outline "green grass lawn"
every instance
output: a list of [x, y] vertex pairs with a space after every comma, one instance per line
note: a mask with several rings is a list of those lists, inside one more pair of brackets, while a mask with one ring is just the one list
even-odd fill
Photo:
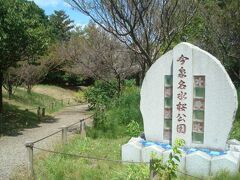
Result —
[[[147, 165], [139, 164], [141, 165], [135, 165], [123, 164], [115, 162], [111, 162], [99, 160], [95, 160], [69, 157], [61, 155], [55, 154], [47, 154], [44, 152], [35, 159], [35, 171], [37, 179], [49, 179], [53, 180], [74, 179], [96, 180], [117, 179], [148, 179], [149, 175], [149, 169]], [[100, 138], [96, 139], [88, 138], [82, 138], [77, 134], [68, 144], [62, 147], [57, 147], [56, 150], [67, 153], [75, 154], [79, 154], [87, 156], [98, 157], [112, 159], [117, 160], [121, 160], [121, 146], [128, 141], [129, 137], [125, 137], [116, 139], [112, 139]]]

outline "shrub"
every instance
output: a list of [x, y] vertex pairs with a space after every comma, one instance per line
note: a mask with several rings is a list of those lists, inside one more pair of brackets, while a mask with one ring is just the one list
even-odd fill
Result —
[[[103, 136], [115, 138], [116, 137], [120, 137], [126, 135], [132, 135], [137, 136], [142, 129], [143, 123], [140, 111], [140, 104], [139, 106], [140, 97], [139, 88], [135, 86], [129, 80], [124, 87], [120, 95], [118, 97], [115, 91], [115, 93], [104, 92], [104, 90], [109, 91], [109, 88], [101, 88], [101, 94], [108, 94], [108, 96], [100, 96], [101, 100], [97, 99], [96, 94], [96, 90], [91, 90], [91, 93], [88, 94], [88, 100], [90, 96], [93, 104], [95, 112], [94, 123], [94, 128], [87, 134], [93, 137]], [[131, 127], [134, 132], [129, 131]], [[93, 87], [97, 90], [98, 88]], [[104, 100], [104, 102], [100, 102]], [[125, 127], [128, 126], [128, 128]]]
[[[238, 108], [235, 120], [233, 124], [233, 126], [230, 134], [230, 138], [232, 138], [240, 140], [240, 130], [239, 132], [240, 126], [240, 103], [238, 104]], [[240, 92], [240, 88], [238, 88], [238, 102], [240, 102]]]
[[104, 107], [110, 102], [112, 98], [116, 95], [117, 91], [115, 87], [115, 82], [105, 83], [107, 82], [100, 81], [96, 81], [94, 85], [94, 86], [91, 87], [87, 89], [84, 93], [85, 96], [87, 100], [90, 104], [89, 108], [92, 109], [94, 109], [100, 107]]
[[151, 169], [157, 173], [159, 177], [160, 177], [163, 179], [170, 179], [175, 178], [177, 177], [177, 173], [178, 165], [180, 161], [180, 157], [182, 157], [182, 152], [178, 149], [180, 148], [185, 144], [183, 139], [177, 139], [175, 142], [172, 150], [174, 151], [169, 154], [169, 157], [166, 163], [163, 163], [163, 159], [161, 158], [163, 157], [159, 158], [154, 155], [153, 155], [152, 159], [152, 163], [150, 165], [150, 169]]
[[132, 120], [127, 126], [127, 134], [132, 137], [136, 137], [139, 136], [139, 135], [141, 131], [141, 130], [140, 126], [138, 122]]
[[76, 93], [75, 94], [74, 100], [79, 103], [83, 103], [86, 102], [86, 99], [83, 91], [79, 91]]

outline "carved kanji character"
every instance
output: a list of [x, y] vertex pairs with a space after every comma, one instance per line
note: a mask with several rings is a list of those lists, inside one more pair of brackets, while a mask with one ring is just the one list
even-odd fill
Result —
[[184, 124], [178, 124], [177, 127], [177, 131], [178, 133], [182, 133], [185, 134], [186, 132], [186, 125]]
[[181, 80], [180, 80], [178, 84], [178, 86], [179, 84], [178, 89], [186, 89], [186, 85], [185, 81]]
[[179, 123], [180, 122], [182, 121], [185, 122], [186, 115], [184, 114], [180, 115], [182, 114], [178, 114], [178, 116], [176, 117]]
[[177, 106], [177, 110], [180, 111], [185, 111], [187, 108], [187, 104], [185, 102], [184, 104], [180, 102], [175, 106]]
[[178, 77], [181, 78], [185, 78], [186, 76], [186, 69], [183, 67], [182, 67], [178, 70], [179, 72]]
[[176, 60], [181, 63], [182, 66], [188, 59], [189, 61], [189, 58], [182, 55], [181, 55], [179, 59]]
[[182, 91], [181, 92], [177, 94], [177, 98], [180, 100], [188, 99], [187, 98], [187, 93]]

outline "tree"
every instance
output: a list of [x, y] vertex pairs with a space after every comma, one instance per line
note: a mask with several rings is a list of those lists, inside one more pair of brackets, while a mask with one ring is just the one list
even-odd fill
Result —
[[227, 0], [218, 1], [212, 0], [210, 1], [205, 1], [200, 4], [198, 12], [191, 25], [187, 34], [194, 43], [197, 44], [219, 58], [219, 59], [225, 67], [233, 80], [237, 86], [240, 86], [240, 48], [239, 50], [240, 42], [240, 1], [231, 0], [225, 1]]
[[21, 86], [21, 80], [18, 76], [18, 73], [17, 68], [11, 67], [4, 73], [4, 80], [3, 87], [7, 90], [8, 94], [8, 98], [11, 99], [11, 98], [14, 93], [14, 87], [17, 88], [20, 84]]
[[[49, 18], [51, 26], [51, 31], [53, 38], [54, 43], [50, 49], [49, 51], [51, 55], [48, 57], [52, 56], [56, 56], [49, 60], [53, 62], [51, 70], [44, 81], [44, 82], [48, 83], [52, 83], [53, 82], [59, 85], [65, 85], [65, 83], [64, 78], [66, 73], [65, 72], [61, 70], [61, 66], [62, 60], [61, 60], [57, 57], [58, 55], [54, 53], [61, 49], [67, 41], [69, 41], [71, 34], [71, 32], [74, 27], [73, 22], [66, 13], [62, 10], [58, 11], [54, 11], [54, 13]], [[60, 60], [59, 63], [55, 60]], [[55, 67], [55, 68], [52, 67], [56, 66]]]
[[31, 93], [32, 87], [43, 80], [47, 74], [48, 72], [48, 68], [50, 67], [45, 66], [45, 64], [44, 63], [40, 63], [37, 65], [30, 64], [26, 62], [22, 62], [20, 67], [16, 68], [17, 72], [16, 74], [19, 80], [21, 80], [22, 85], [24, 85], [27, 90], [28, 93]]
[[74, 21], [70, 20], [68, 15], [62, 10], [58, 11], [54, 11], [54, 15], [53, 13], [50, 17], [50, 22], [52, 27], [52, 31], [54, 38], [55, 39], [59, 41], [66, 41], [70, 39], [70, 31], [73, 29], [74, 25], [72, 24], [73, 22]]
[[112, 86], [111, 80], [117, 80], [117, 86], [113, 87], [120, 93], [123, 81], [126, 77], [131, 75], [139, 71], [139, 67], [131, 56], [132, 56], [132, 52], [130, 51], [124, 46], [114, 37], [108, 34], [104, 31], [98, 28], [95, 24], [91, 23], [82, 31], [74, 32], [70, 40], [61, 46], [56, 49], [55, 58], [63, 62], [62, 70], [71, 74], [80, 75], [87, 79], [91, 78], [97, 80], [101, 80]]
[[106, 31], [114, 36], [127, 46], [130, 49], [137, 54], [141, 56], [138, 61], [142, 69], [142, 79], [145, 72], [159, 56], [167, 51], [176, 39], [183, 31], [189, 23], [194, 15], [196, 9], [195, 0], [185, 0], [187, 1], [173, 0], [165, 1], [159, 0], [151, 0], [147, 1], [137, 0], [97, 0], [93, 1], [79, 0], [68, 0], [67, 2], [73, 7], [91, 18], [96, 23]]
[[2, 111], [2, 94], [3, 74], [7, 71], [9, 67], [13, 67], [16, 66], [17, 62], [21, 60], [26, 60], [30, 62], [34, 62], [38, 56], [44, 53], [47, 48], [49, 41], [49, 30], [47, 22], [47, 18], [44, 13], [34, 2], [30, 2], [25, 0], [10, 0], [6, 1], [4, 0], [0, 0], [0, 114]]

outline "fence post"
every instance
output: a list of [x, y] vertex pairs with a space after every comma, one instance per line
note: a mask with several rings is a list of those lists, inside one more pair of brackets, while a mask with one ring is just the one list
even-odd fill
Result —
[[41, 108], [39, 106], [37, 109], [37, 114], [39, 120], [40, 118], [40, 114]]
[[28, 161], [27, 165], [28, 169], [28, 177], [29, 179], [33, 179], [34, 175], [33, 162], [33, 146], [34, 144], [30, 141], [26, 141], [25, 146], [27, 149]]
[[68, 100], [68, 104], [70, 104], [70, 97]]
[[80, 126], [79, 133], [81, 136], [83, 125], [82, 124], [83, 120], [80, 120]]
[[85, 121], [82, 120], [82, 124], [81, 135], [82, 137], [86, 137], [86, 125]]
[[61, 101], [61, 105], [64, 106], [64, 103], [62, 98]]
[[45, 107], [43, 107], [42, 110], [42, 117], [45, 117]]
[[62, 126], [62, 143], [65, 144], [67, 143], [67, 131], [68, 127], [66, 126]]
[[52, 111], [54, 108], [54, 102], [51, 103], [52, 107]]

